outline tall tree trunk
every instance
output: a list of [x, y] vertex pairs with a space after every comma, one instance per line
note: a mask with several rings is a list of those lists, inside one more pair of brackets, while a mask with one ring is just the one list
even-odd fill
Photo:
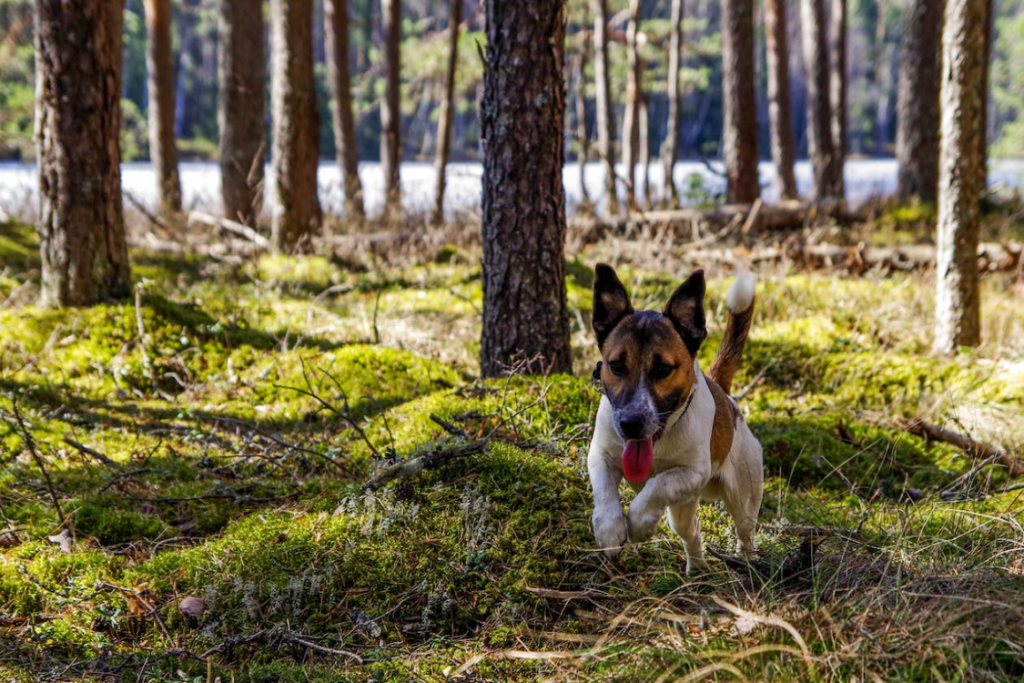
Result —
[[734, 203], [749, 203], [755, 201], [760, 193], [758, 178], [757, 114], [755, 84], [754, 33], [754, 0], [722, 0], [723, 111], [723, 157], [728, 178], [728, 201]]
[[876, 27], [875, 44], [875, 60], [874, 76], [876, 92], [875, 155], [886, 155], [890, 140], [889, 133], [893, 56], [893, 46], [887, 43], [887, 26], [884, 18], [887, 11], [887, 0], [877, 0], [877, 11], [878, 19]]
[[801, 26], [804, 60], [808, 72], [807, 87], [808, 113], [808, 146], [813, 172], [813, 179], [811, 197], [816, 201], [831, 196], [835, 186], [833, 178], [834, 167], [833, 158], [834, 151], [831, 126], [830, 77], [824, 0], [801, 0]]
[[680, 67], [682, 38], [683, 0], [672, 0], [670, 12], [670, 39], [668, 59], [668, 76], [667, 91], [668, 109], [665, 141], [661, 153], [663, 165], [665, 204], [674, 207], [678, 205], [678, 198], [673, 176], [673, 171], [678, 158], [680, 104], [681, 100], [679, 71]]
[[264, 169], [266, 159], [265, 102], [265, 64], [263, 0], [220, 0], [219, 25], [220, 44], [218, 66], [219, 99], [218, 120], [220, 134], [219, 153], [221, 176], [221, 194], [224, 216], [247, 225], [256, 225], [262, 209]]
[[831, 125], [833, 146], [832, 195], [838, 198], [844, 198], [844, 180], [845, 160], [848, 149], [847, 124], [847, 0], [832, 0], [830, 21], [831, 49], [830, 101], [832, 118]]
[[942, 354], [955, 353], [959, 347], [977, 345], [980, 341], [980, 302], [977, 260], [980, 225], [979, 192], [981, 152], [978, 140], [985, 136], [983, 117], [986, 86], [985, 30], [989, 20], [987, 2], [976, 0], [948, 0], [942, 40], [941, 126], [938, 229], [937, 230], [937, 299], [934, 350]]
[[587, 122], [585, 67], [587, 57], [586, 42], [583, 47], [573, 60], [574, 93], [576, 116], [577, 159], [579, 170], [579, 177], [581, 189], [581, 202], [584, 207], [591, 207], [591, 200], [586, 185], [586, 166], [589, 155], [590, 144]]
[[278, 252], [289, 252], [306, 247], [308, 240], [320, 231], [322, 217], [317, 192], [317, 171], [319, 152], [319, 123], [313, 69], [312, 34], [313, 0], [271, 0], [273, 62], [272, 86], [273, 149], [272, 156], [276, 201], [273, 212], [273, 246]]
[[463, 11], [463, 0], [450, 0], [449, 33], [449, 47], [444, 98], [442, 99], [438, 126], [438, 139], [435, 166], [436, 187], [433, 220], [435, 225], [442, 224], [444, 216], [443, 209], [446, 181], [446, 170], [449, 160], [456, 72], [458, 57], [459, 30]]
[[480, 112], [483, 139], [485, 143], [483, 189], [483, 321], [480, 368], [484, 377], [504, 374], [512, 367], [529, 373], [572, 372], [572, 361], [565, 279], [564, 246], [566, 228], [562, 179], [564, 148], [562, 137], [564, 117], [564, 4], [547, 0], [486, 0], [487, 56]]
[[634, 211], [638, 209], [636, 198], [636, 167], [638, 162], [640, 101], [642, 97], [642, 89], [641, 62], [637, 49], [638, 32], [643, 0], [629, 0], [629, 15], [626, 34], [626, 46], [628, 63], [625, 112], [623, 120], [621, 140], [621, 162], [625, 166], [628, 209]]
[[650, 153], [649, 114], [647, 98], [641, 91], [639, 106], [638, 132], [639, 142], [639, 161], [641, 172], [641, 180], [643, 188], [643, 209], [651, 209], [651, 198], [649, 173], [650, 169]]
[[121, 97], [123, 16], [121, 4], [100, 0], [37, 0], [35, 10], [36, 77], [36, 135], [39, 176], [42, 303], [47, 306], [88, 305], [129, 295], [131, 290], [121, 192], [119, 139], [121, 119]]
[[903, 19], [903, 32], [900, 63], [896, 149], [898, 162], [897, 196], [904, 201], [917, 197], [926, 202], [934, 202], [937, 196], [939, 171], [940, 115], [939, 101], [941, 52], [944, 0], [911, 0], [907, 5]]
[[175, 136], [175, 101], [171, 30], [172, 5], [171, 0], [144, 0], [144, 7], [147, 38], [147, 65], [148, 113], [150, 157], [157, 179], [157, 195], [162, 212], [181, 212], [181, 192]]
[[993, 37], [994, 7], [993, 0], [985, 0], [987, 18], [985, 27], [984, 64], [984, 87], [985, 95], [982, 101], [982, 135], [978, 138], [980, 160], [979, 175], [980, 188], [978, 192], [986, 192], [988, 183], [988, 157], [989, 101], [991, 94], [988, 86], [989, 82], [989, 69], [993, 44]]
[[341, 174], [345, 214], [348, 219], [360, 220], [365, 216], [362, 193], [362, 188], [358, 173], [358, 146], [355, 128], [349, 59], [349, 15], [348, 0], [324, 0], [325, 28], [325, 44], [328, 60], [329, 79], [335, 106], [333, 110], [333, 125], [337, 162]]
[[614, 215], [618, 213], [617, 183], [615, 173], [615, 152], [614, 148], [615, 132], [614, 114], [611, 102], [609, 61], [608, 54], [608, 31], [607, 0], [590, 0], [591, 11], [594, 15], [595, 87], [595, 101], [597, 128], [598, 151], [605, 169], [605, 192], [608, 213]]
[[764, 17], [766, 36], [767, 70], [772, 159], [776, 170], [776, 182], [781, 199], [796, 199], [798, 195], [794, 171], [795, 147], [792, 117], [789, 71], [789, 56], [786, 0], [766, 0]]
[[401, 158], [400, 63], [401, 20], [401, 0], [381, 0], [382, 22], [385, 44], [383, 52], [385, 77], [385, 96], [381, 101], [381, 157], [385, 183], [385, 215], [396, 217], [401, 213], [401, 195], [399, 170]]

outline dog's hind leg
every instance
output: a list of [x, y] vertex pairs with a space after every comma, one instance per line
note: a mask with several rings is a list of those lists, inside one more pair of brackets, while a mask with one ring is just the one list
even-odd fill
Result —
[[699, 503], [699, 499], [689, 503], [668, 506], [670, 527], [682, 538], [687, 556], [687, 573], [707, 567], [703, 552], [699, 521], [697, 514]]
[[739, 478], [723, 488], [723, 502], [734, 522], [742, 555], [748, 558], [752, 557], [756, 551], [753, 538], [757, 528], [758, 517], [762, 496], [762, 486], [760, 481], [751, 481], [743, 478]]

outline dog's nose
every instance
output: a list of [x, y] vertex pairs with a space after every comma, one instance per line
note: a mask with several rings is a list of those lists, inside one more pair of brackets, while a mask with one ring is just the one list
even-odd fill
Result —
[[619, 421], [619, 425], [623, 436], [627, 439], [640, 439], [643, 433], [645, 425], [645, 421], [641, 415], [634, 413], [622, 415]]

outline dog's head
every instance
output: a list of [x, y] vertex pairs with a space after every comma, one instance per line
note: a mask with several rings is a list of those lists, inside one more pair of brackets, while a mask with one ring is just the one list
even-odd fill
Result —
[[704, 309], [705, 281], [703, 271], [697, 270], [674, 292], [663, 312], [634, 310], [625, 288], [610, 265], [600, 264], [596, 268], [593, 298], [593, 326], [603, 360], [598, 374], [605, 395], [613, 407], [614, 429], [627, 444], [623, 452], [623, 466], [627, 478], [637, 483], [647, 480], [653, 460], [653, 443], [661, 436], [669, 417], [689, 399], [697, 380], [694, 359], [707, 334]]

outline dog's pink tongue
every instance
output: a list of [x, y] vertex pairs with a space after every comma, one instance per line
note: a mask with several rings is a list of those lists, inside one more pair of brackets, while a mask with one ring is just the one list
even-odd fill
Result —
[[653, 463], [654, 453], [653, 441], [650, 437], [642, 440], [627, 440], [622, 455], [622, 463], [625, 476], [630, 482], [641, 483], [647, 480]]

